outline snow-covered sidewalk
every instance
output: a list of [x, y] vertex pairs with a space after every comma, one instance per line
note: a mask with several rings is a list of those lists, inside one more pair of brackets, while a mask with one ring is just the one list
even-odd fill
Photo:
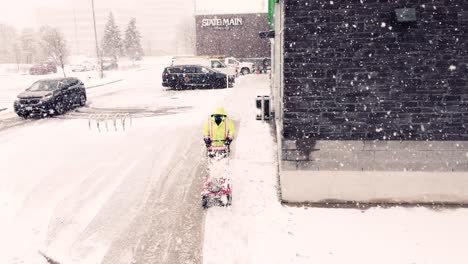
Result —
[[387, 264], [404, 263], [466, 263], [468, 259], [465, 246], [468, 242], [468, 209], [441, 209], [437, 210], [421, 207], [408, 208], [402, 207], [383, 208], [377, 207], [366, 210], [352, 209], [316, 208], [283, 206], [279, 201], [277, 191], [278, 186], [276, 145], [270, 125], [255, 120], [254, 98], [258, 91], [268, 91], [268, 76], [248, 76], [239, 82], [234, 89], [238, 89], [235, 96], [225, 103], [226, 110], [238, 124], [238, 135], [235, 141], [234, 152], [230, 165], [232, 173], [233, 195], [233, 206], [229, 208], [214, 207], [208, 210], [205, 226], [204, 264], [227, 263], [276, 263], [280, 264], [291, 263], [358, 263]]

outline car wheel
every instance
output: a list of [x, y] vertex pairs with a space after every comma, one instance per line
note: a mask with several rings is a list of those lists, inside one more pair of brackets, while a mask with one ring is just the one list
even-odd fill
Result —
[[209, 197], [205, 195], [202, 197], [202, 206], [205, 210], [206, 209], [209, 207]]
[[79, 105], [82, 107], [86, 105], [86, 101], [87, 101], [86, 95], [82, 94], [81, 94], [79, 98]]
[[24, 119], [27, 119], [29, 115], [28, 113], [17, 113], [18, 116]]
[[65, 108], [63, 103], [61, 102], [57, 102], [55, 105], [54, 110], [56, 114], [61, 115], [65, 113]]
[[246, 75], [250, 73], [250, 70], [247, 68], [242, 68], [241, 73], [242, 75]]

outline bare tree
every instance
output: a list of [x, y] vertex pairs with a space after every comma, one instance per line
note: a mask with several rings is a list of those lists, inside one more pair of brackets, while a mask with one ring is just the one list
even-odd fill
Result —
[[67, 48], [67, 44], [63, 34], [59, 31], [57, 29], [46, 26], [42, 26], [40, 30], [41, 41], [41, 45], [44, 51], [48, 58], [54, 60], [58, 64], [59, 64], [62, 70], [64, 77], [66, 77], [64, 66], [66, 60], [69, 54]]

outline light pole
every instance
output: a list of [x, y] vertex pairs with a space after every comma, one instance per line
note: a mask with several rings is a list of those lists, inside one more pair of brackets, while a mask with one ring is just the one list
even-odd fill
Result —
[[192, 34], [194, 34], [194, 42], [193, 40], [191, 44], [192, 48], [192, 53], [196, 55], [197, 49], [197, 44], [196, 46], [197, 40], [197, 23], [196, 19], [197, 13], [197, 0], [193, 0], [193, 9], [194, 7], [193, 17], [194, 27], [191, 28], [195, 30], [192, 31]]
[[76, 54], [77, 56], [79, 53], [78, 42], [77, 31], [77, 27], [76, 12], [74, 7], [73, 10], [74, 26], [74, 38], [75, 36], [74, 46], [75, 50], [74, 51]]
[[94, 4], [94, 0], [91, 0], [93, 17], [94, 31], [95, 37], [96, 53], [98, 61], [99, 66], [98, 69], [99, 74], [99, 78], [103, 79], [103, 68], [102, 59], [100, 54], [98, 42], [97, 35], [96, 23], [95, 16]]

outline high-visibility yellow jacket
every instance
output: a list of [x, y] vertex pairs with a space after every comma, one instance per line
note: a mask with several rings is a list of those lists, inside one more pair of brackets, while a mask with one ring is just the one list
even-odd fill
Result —
[[[203, 134], [205, 138], [210, 138], [212, 141], [212, 146], [218, 147], [219, 146], [223, 146], [226, 138], [228, 137], [232, 139], [234, 138], [234, 127], [233, 123], [227, 116], [223, 108], [218, 108], [213, 112], [211, 116], [206, 122], [203, 129]], [[214, 115], [222, 115], [222, 122], [218, 125], [216, 124]]]

